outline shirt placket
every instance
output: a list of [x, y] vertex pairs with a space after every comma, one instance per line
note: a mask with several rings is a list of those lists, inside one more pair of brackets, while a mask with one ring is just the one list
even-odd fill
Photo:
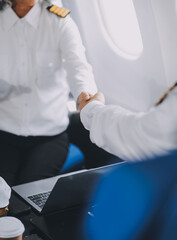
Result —
[[[27, 44], [25, 36], [25, 32], [27, 31], [27, 26], [24, 20], [21, 20], [20, 25], [20, 30], [21, 32], [19, 40], [20, 41], [21, 57], [20, 69], [21, 75], [21, 85], [27, 90], [25, 90], [26, 92], [29, 87], [28, 70], [28, 57]], [[27, 134], [29, 131], [28, 127], [29, 115], [29, 93], [25, 92], [23, 93], [22, 94], [22, 117], [21, 134], [24, 135], [29, 135]]]

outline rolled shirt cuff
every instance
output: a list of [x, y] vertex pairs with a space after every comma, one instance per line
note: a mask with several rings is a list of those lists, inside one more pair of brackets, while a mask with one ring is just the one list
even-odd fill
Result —
[[95, 101], [92, 101], [85, 106], [81, 111], [80, 115], [81, 121], [86, 129], [89, 130], [90, 130], [92, 120], [95, 113], [99, 111], [99, 109], [102, 109], [105, 105], [102, 103], [98, 101], [94, 100]]
[[72, 92], [73, 96], [75, 100], [76, 102], [79, 96], [82, 92], [87, 92], [93, 95], [95, 95], [97, 92], [97, 88], [95, 84], [92, 88], [90, 87], [91, 88], [87, 87], [82, 87], [78, 88], [73, 91]]

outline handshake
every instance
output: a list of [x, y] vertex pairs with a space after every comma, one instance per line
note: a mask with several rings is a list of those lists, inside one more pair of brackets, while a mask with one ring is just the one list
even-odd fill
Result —
[[99, 92], [94, 95], [89, 94], [91, 93], [86, 92], [82, 92], [79, 96], [77, 100], [77, 108], [80, 112], [89, 102], [94, 101], [98, 101], [104, 104], [105, 104], [105, 99], [103, 94]]

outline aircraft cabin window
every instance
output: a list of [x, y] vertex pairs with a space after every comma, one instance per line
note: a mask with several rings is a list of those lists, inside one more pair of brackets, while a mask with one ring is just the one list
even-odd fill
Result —
[[101, 12], [101, 15], [105, 30], [106, 30], [107, 38], [116, 52], [120, 55], [126, 58], [130, 59], [134, 59], [138, 58], [141, 54], [143, 50], [143, 45], [140, 31], [138, 21], [135, 10], [132, 0], [98, 0], [99, 8]]

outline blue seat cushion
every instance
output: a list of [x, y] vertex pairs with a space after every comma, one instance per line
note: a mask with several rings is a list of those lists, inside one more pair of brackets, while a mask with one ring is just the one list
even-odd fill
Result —
[[73, 170], [78, 170], [81, 165], [82, 167], [82, 165], [84, 161], [84, 156], [80, 149], [76, 146], [72, 144], [70, 144], [67, 159], [63, 167], [62, 168], [60, 173], [63, 173], [68, 171], [72, 169]]

